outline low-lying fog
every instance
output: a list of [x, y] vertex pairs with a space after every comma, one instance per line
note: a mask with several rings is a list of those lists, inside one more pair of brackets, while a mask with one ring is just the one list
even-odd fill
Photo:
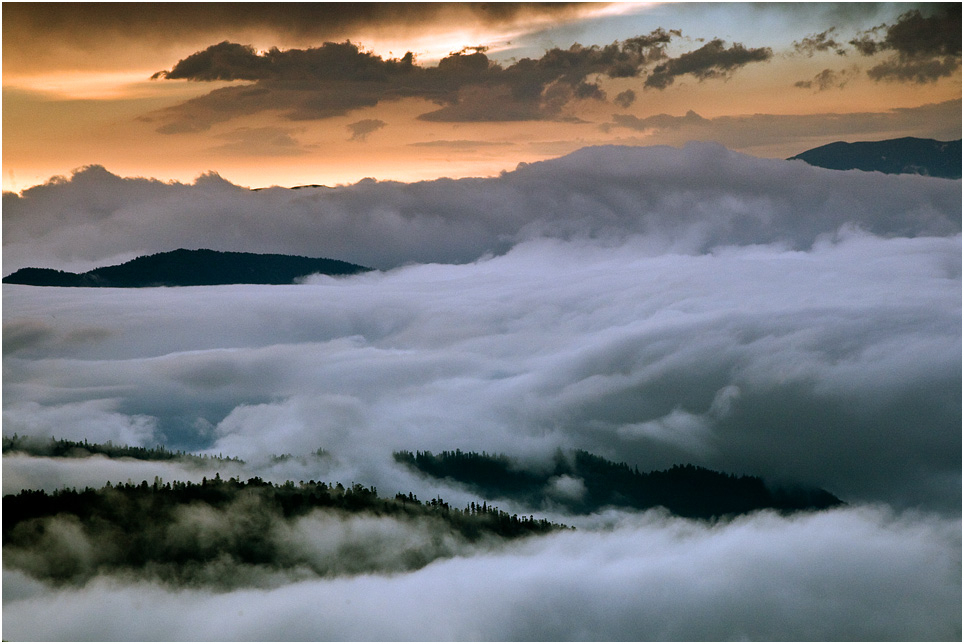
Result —
[[389, 269], [348, 278], [311, 277], [300, 285], [130, 289], [64, 289], [3, 285], [3, 433], [174, 448], [240, 457], [248, 463], [198, 469], [175, 463], [4, 457], [3, 493], [141, 479], [196, 480], [212, 474], [354, 482], [461, 502], [473, 497], [454, 485], [420, 479], [392, 462], [392, 450], [487, 450], [538, 462], [560, 449], [579, 448], [647, 470], [684, 463], [828, 489], [850, 505], [829, 512], [784, 517], [763, 513], [712, 527], [661, 515], [615, 512], [581, 519], [542, 513], [581, 529], [492, 549], [458, 550], [413, 573], [279, 580], [225, 593], [100, 576], [83, 588], [51, 589], [8, 567], [4, 572], [5, 639], [959, 639], [961, 624], [961, 182], [821, 170], [796, 162], [753, 159], [707, 145], [683, 149], [589, 150], [492, 179], [401, 184], [367, 182], [340, 189], [249, 192], [209, 177], [192, 186], [122, 179], [94, 169], [4, 200], [4, 270], [30, 264], [79, 269], [180, 246], [327, 256]]

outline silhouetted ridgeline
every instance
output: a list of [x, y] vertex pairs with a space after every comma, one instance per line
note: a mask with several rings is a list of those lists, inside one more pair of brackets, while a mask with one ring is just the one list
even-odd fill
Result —
[[239, 284], [292, 284], [298, 279], [312, 274], [349, 275], [373, 270], [369, 268], [337, 260], [273, 254], [260, 254], [236, 252], [223, 252], [205, 249], [193, 250], [178, 250], [139, 257], [119, 265], [99, 268], [80, 274], [42, 268], [23, 268], [4, 278], [2, 282], [38, 286], [127, 288], [165, 286], [193, 286]]
[[740, 514], [762, 509], [789, 511], [825, 509], [842, 503], [837, 497], [821, 489], [782, 490], [769, 488], [759, 477], [729, 475], [690, 465], [677, 465], [668, 470], [644, 473], [623, 463], [615, 463], [581, 450], [565, 455], [559, 451], [550, 469], [543, 471], [529, 470], [504, 455], [456, 451], [436, 454], [429, 452], [395, 452], [395, 460], [436, 478], [448, 478], [464, 484], [480, 495], [515, 499], [537, 507], [549, 500], [576, 513], [589, 513], [608, 505], [645, 509], [661, 506], [676, 515], [693, 518], [708, 518]]
[[[245, 482], [217, 477], [200, 483], [148, 481], [80, 491], [69, 489], [48, 493], [30, 490], [3, 497], [3, 566], [22, 570], [37, 578], [58, 582], [81, 583], [102, 572], [127, 573], [180, 583], [189, 582], [229, 587], [250, 582], [250, 575], [271, 572], [324, 575], [416, 569], [439, 557], [456, 554], [458, 544], [543, 534], [567, 527], [540, 519], [510, 515], [483, 502], [458, 509], [438, 498], [422, 503], [411, 493], [388, 499], [379, 497], [375, 488], [310, 481], [275, 485], [254, 477]], [[379, 518], [398, 522], [415, 536], [408, 537], [396, 528], [378, 528], [371, 523]], [[341, 526], [355, 517], [362, 522], [345, 531], [344, 543], [332, 550]], [[299, 519], [312, 520], [317, 530], [299, 533]], [[364, 546], [366, 530], [376, 535], [372, 545]]]
[[131, 458], [139, 460], [158, 461], [174, 460], [199, 464], [209, 464], [215, 462], [232, 462], [243, 464], [243, 460], [233, 457], [200, 455], [179, 451], [171, 451], [159, 445], [149, 448], [121, 445], [115, 445], [110, 441], [104, 444], [90, 443], [86, 440], [82, 442], [63, 439], [43, 439], [32, 437], [22, 437], [15, 434], [11, 437], [2, 437], [2, 450], [4, 454], [18, 452], [33, 456], [63, 458], [80, 458], [96, 455], [102, 455], [112, 458]]
[[792, 157], [788, 160], [799, 159], [812, 165], [830, 169], [876, 171], [889, 174], [915, 174], [942, 178], [957, 179], [962, 178], [962, 140], [944, 141], [906, 137], [897, 139], [871, 142], [836, 142], [809, 150]]

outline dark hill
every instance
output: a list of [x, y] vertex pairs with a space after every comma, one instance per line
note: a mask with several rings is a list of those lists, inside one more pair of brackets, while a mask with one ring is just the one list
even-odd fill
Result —
[[691, 465], [678, 465], [664, 471], [642, 472], [623, 463], [615, 463], [579, 449], [568, 455], [558, 453], [550, 470], [532, 471], [502, 455], [457, 451], [434, 454], [430, 452], [395, 452], [395, 460], [426, 475], [454, 480], [483, 496], [509, 498], [538, 507], [548, 502], [576, 513], [591, 513], [609, 505], [643, 510], [660, 506], [679, 516], [706, 519], [768, 509], [786, 512], [823, 509], [840, 505], [842, 501], [826, 490], [777, 488], [766, 485], [759, 477], [730, 475]]
[[958, 179], [962, 178], [962, 140], [942, 141], [908, 137], [874, 142], [836, 142], [809, 150], [788, 159], [800, 159], [812, 165], [829, 169], [875, 171], [891, 174], [915, 174], [941, 178]]
[[[463, 510], [438, 498], [422, 502], [412, 493], [379, 498], [376, 488], [353, 483], [350, 487], [313, 481], [275, 485], [256, 477], [243, 481], [238, 478], [222, 479], [219, 474], [200, 483], [160, 481], [122, 484], [95, 489], [25, 490], [2, 498], [2, 543], [5, 569], [14, 568], [55, 584], [86, 584], [94, 575], [105, 572], [178, 584], [205, 585], [228, 589], [242, 585], [256, 573], [303, 575], [307, 569], [324, 578], [340, 574], [383, 573], [418, 569], [441, 557], [454, 555], [451, 544], [485, 542], [490, 548], [497, 540], [522, 538], [567, 529], [548, 520], [510, 514], [474, 500]], [[290, 536], [300, 518], [311, 515], [339, 523], [351, 515], [372, 520], [391, 517], [398, 526], [384, 536], [385, 543], [372, 547], [363, 539], [318, 557], [311, 548], [292, 548]], [[432, 546], [406, 536], [404, 529], [433, 531]], [[61, 546], [64, 525], [84, 547]]]
[[231, 284], [291, 284], [298, 278], [317, 273], [328, 275], [348, 275], [372, 270], [365, 267], [337, 260], [275, 254], [262, 254], [180, 249], [173, 251], [139, 257], [119, 265], [99, 268], [80, 274], [41, 268], [23, 268], [4, 278], [2, 283], [21, 284], [40, 286], [133, 288], [138, 287], [222, 285]]

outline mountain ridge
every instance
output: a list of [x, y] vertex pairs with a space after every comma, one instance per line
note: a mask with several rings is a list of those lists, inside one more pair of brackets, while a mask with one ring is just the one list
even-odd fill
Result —
[[791, 157], [786, 160], [802, 160], [811, 165], [828, 169], [874, 171], [890, 174], [914, 174], [939, 178], [960, 179], [962, 175], [962, 139], [946, 141], [908, 137], [879, 141], [850, 142], [838, 141], [811, 149]]
[[121, 264], [97, 268], [83, 273], [74, 273], [46, 268], [22, 268], [3, 278], [2, 283], [38, 286], [129, 288], [223, 285], [236, 284], [292, 284], [297, 279], [311, 274], [350, 275], [373, 270], [367, 267], [338, 260], [281, 254], [264, 254], [204, 249], [182, 249], [141, 256]]

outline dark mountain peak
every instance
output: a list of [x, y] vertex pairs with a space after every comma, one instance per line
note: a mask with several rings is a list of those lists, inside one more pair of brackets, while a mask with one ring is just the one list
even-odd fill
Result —
[[204, 249], [180, 249], [138, 257], [119, 265], [103, 267], [79, 274], [43, 268], [23, 268], [4, 278], [4, 283], [46, 286], [130, 288], [160, 286], [192, 286], [238, 284], [292, 284], [298, 279], [312, 274], [347, 275], [372, 270], [365, 267], [333, 259], [274, 254], [262, 254]]
[[960, 179], [962, 175], [962, 140], [942, 141], [910, 137], [880, 141], [852, 142], [838, 141], [806, 151], [790, 158], [789, 160], [802, 160], [812, 165], [829, 169], [875, 171], [891, 174], [915, 174], [941, 178]]

